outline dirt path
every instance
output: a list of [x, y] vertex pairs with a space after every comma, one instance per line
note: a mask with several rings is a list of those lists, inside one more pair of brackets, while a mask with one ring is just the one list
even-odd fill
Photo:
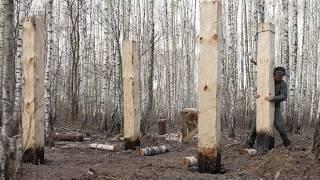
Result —
[[[93, 136], [90, 141], [80, 142], [60, 142], [53, 148], [46, 148], [46, 154], [47, 164], [38, 166], [29, 164], [23, 164], [23, 174], [21, 179], [30, 179], [34, 180], [39, 179], [128, 179], [191, 179], [189, 180], [199, 179], [275, 179], [276, 176], [279, 179], [320, 179], [320, 164], [315, 161], [313, 156], [309, 151], [312, 141], [312, 132], [308, 132], [303, 136], [296, 135], [290, 138], [295, 142], [296, 147], [290, 151], [282, 147], [282, 146], [277, 134], [276, 143], [276, 148], [264, 156], [256, 157], [240, 156], [238, 151], [245, 136], [239, 136], [234, 139], [227, 138], [224, 134], [222, 141], [222, 150], [223, 148], [222, 161], [227, 170], [226, 174], [215, 175], [198, 173], [196, 168], [184, 169], [180, 163], [183, 156], [196, 155], [196, 139], [189, 145], [185, 145], [177, 143], [168, 143], [171, 147], [171, 152], [157, 156], [145, 157], [137, 155], [135, 151], [129, 151], [111, 152], [99, 150], [95, 150], [87, 148], [87, 144], [95, 142], [99, 142], [103, 143], [110, 140], [99, 136]], [[163, 144], [163, 141], [153, 137], [142, 138], [142, 146]]]

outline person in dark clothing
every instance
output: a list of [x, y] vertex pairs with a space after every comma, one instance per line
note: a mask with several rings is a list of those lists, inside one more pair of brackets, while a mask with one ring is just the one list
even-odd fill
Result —
[[[286, 72], [284, 68], [280, 66], [275, 68], [274, 69], [274, 73], [273, 71], [275, 83], [275, 96], [269, 96], [265, 97], [265, 100], [276, 103], [275, 104], [275, 113], [274, 124], [281, 137], [284, 146], [287, 147], [291, 144], [291, 142], [288, 137], [287, 134], [286, 128], [280, 107], [281, 107], [281, 102], [286, 100], [287, 98], [287, 84], [283, 79], [283, 78], [286, 74]], [[256, 121], [254, 120], [252, 124], [250, 133], [248, 138], [244, 145], [244, 147], [248, 148], [252, 148], [255, 142], [256, 136]], [[257, 98], [259, 98], [259, 95], [257, 95]]]

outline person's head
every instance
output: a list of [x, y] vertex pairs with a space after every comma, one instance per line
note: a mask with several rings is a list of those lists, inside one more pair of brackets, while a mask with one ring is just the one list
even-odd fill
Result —
[[285, 68], [284, 68], [280, 66], [274, 68], [274, 73], [273, 71], [275, 81], [281, 81], [286, 74], [286, 72]]

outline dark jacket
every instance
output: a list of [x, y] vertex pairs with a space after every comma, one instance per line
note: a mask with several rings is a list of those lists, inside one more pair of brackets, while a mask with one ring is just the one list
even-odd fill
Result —
[[275, 102], [275, 107], [276, 109], [280, 109], [280, 106], [281, 102], [286, 100], [287, 98], [287, 83], [285, 81], [281, 80], [280, 82], [275, 82], [275, 95], [273, 99], [272, 98], [272, 102]]

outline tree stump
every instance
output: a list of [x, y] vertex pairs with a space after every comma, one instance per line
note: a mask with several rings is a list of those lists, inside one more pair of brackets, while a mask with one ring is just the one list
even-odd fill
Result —
[[166, 134], [166, 119], [159, 119], [158, 122], [158, 135], [162, 135]]
[[[180, 111], [180, 116], [182, 120], [182, 126], [183, 126], [181, 130], [182, 136], [182, 141], [186, 143], [190, 141], [192, 138], [197, 132], [197, 130], [195, 131], [198, 125], [198, 110], [195, 108], [185, 108]], [[192, 133], [192, 135], [189, 134]]]

